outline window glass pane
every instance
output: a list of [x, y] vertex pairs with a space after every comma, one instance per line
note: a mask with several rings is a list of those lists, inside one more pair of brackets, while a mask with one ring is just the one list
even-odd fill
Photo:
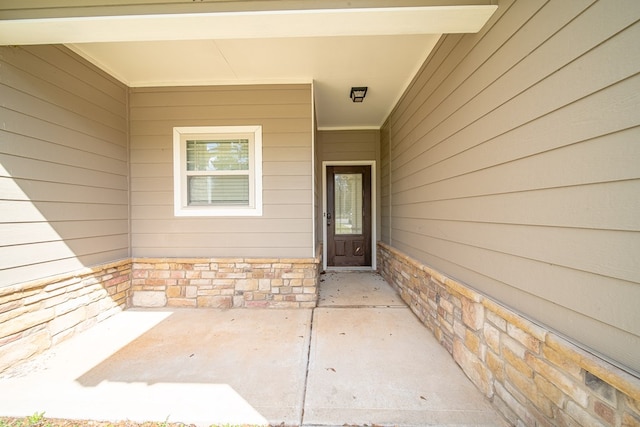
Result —
[[188, 176], [188, 205], [193, 206], [224, 205], [249, 205], [249, 175], [234, 175], [232, 176]]
[[335, 184], [334, 188], [335, 198], [334, 202], [335, 208], [335, 234], [362, 234], [362, 213], [363, 203], [362, 174], [335, 174]]
[[188, 171], [216, 171], [239, 170], [249, 170], [249, 143], [248, 139], [232, 139], [230, 140], [187, 140], [186, 145], [187, 157], [186, 162]]

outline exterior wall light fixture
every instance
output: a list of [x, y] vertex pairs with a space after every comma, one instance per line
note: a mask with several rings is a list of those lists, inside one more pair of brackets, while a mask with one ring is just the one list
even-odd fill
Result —
[[368, 87], [351, 87], [350, 97], [354, 103], [357, 102], [359, 103], [363, 101], [366, 95]]

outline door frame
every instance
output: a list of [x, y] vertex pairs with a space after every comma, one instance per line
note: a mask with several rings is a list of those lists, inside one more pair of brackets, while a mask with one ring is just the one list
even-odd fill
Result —
[[[377, 270], [377, 234], [376, 236], [377, 222], [376, 165], [376, 160], [366, 160], [362, 161], [322, 161], [322, 214], [320, 218], [322, 222], [323, 246], [323, 270], [369, 270], [373, 271]], [[327, 166], [370, 166], [371, 172], [371, 182], [370, 184], [371, 192], [371, 266], [359, 267], [335, 267], [327, 266], [327, 222], [326, 218], [327, 214]]]

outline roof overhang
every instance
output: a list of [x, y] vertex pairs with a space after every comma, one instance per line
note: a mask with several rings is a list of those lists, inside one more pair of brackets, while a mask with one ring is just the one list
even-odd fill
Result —
[[[189, 1], [183, 0], [93, 0], [80, 3], [76, 0], [5, 0], [0, 8], [0, 45], [64, 44], [130, 86], [266, 83], [316, 81], [316, 102], [319, 127], [379, 127], [442, 33], [473, 33], [480, 30], [497, 8], [496, 0], [321, 0], [232, 0]], [[347, 104], [350, 85], [368, 85], [372, 92], [358, 110]], [[167, 74], [172, 68], [164, 66], [168, 53], [188, 67], [190, 58], [201, 57], [188, 75]], [[265, 67], [257, 67], [245, 58], [252, 52], [260, 55]], [[284, 59], [287, 54], [297, 58], [295, 65]], [[193, 73], [197, 66], [203, 70], [201, 76]]]

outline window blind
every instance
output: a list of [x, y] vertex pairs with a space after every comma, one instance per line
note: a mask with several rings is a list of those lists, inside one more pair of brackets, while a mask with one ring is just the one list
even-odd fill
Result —
[[188, 201], [189, 205], [249, 205], [249, 176], [188, 176]]
[[216, 171], [249, 170], [249, 139], [235, 139], [233, 140], [187, 140], [186, 148], [187, 154], [187, 171]]
[[229, 139], [227, 140], [186, 140], [186, 151], [188, 204], [196, 206], [211, 205], [249, 205], [250, 200], [249, 167], [249, 139]]

